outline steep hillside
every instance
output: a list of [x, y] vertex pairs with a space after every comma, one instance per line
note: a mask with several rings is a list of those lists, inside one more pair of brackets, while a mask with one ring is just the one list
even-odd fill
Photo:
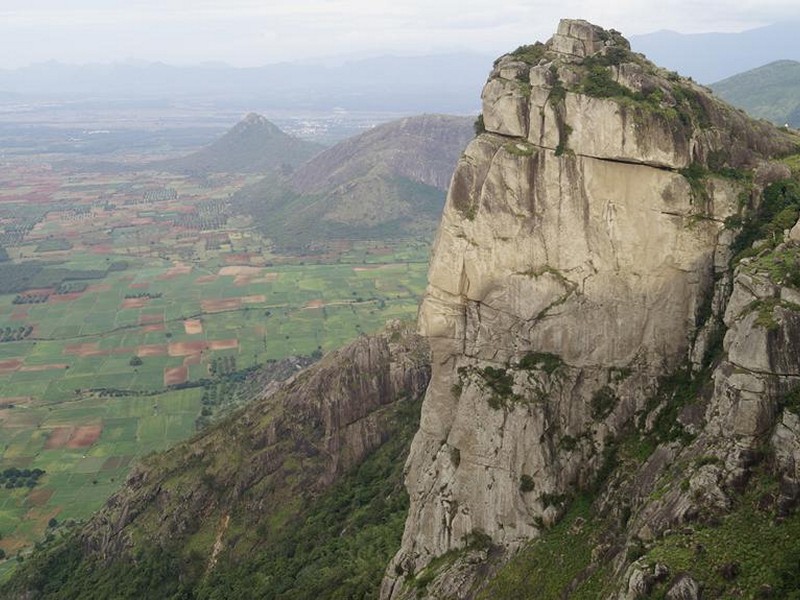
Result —
[[165, 453], [152, 456], [136, 467], [123, 486], [91, 521], [24, 563], [16, 577], [0, 591], [3, 598], [309, 598], [326, 589], [338, 589], [341, 597], [374, 597], [385, 563], [397, 546], [408, 501], [401, 484], [402, 464], [416, 424], [420, 397], [428, 382], [428, 349], [422, 340], [397, 322], [379, 336], [361, 338], [304, 371], [273, 394], [252, 402], [244, 411]]
[[[521, 48], [497, 60], [482, 95], [484, 132], [471, 143], [456, 168], [434, 250], [418, 326], [431, 342], [434, 369], [406, 470], [411, 504], [401, 550], [388, 568], [382, 590], [384, 598], [488, 598], [641, 597], [648, 591], [625, 596], [633, 577], [670, 586], [696, 586], [705, 572], [682, 578], [692, 560], [666, 560], [657, 541], [669, 531], [696, 531], [738, 505], [737, 491], [751, 477], [780, 417], [778, 399], [799, 382], [796, 288], [781, 273], [773, 283], [729, 271], [730, 257], [762, 235], [773, 248], [797, 219], [800, 201], [786, 165], [769, 163], [769, 158], [798, 152], [800, 139], [766, 124], [753, 121], [710, 95], [707, 90], [632, 53], [622, 35], [579, 21], [562, 21], [550, 42]], [[796, 495], [794, 488], [778, 493], [779, 472], [795, 479], [791, 460], [775, 458], [768, 485], [778, 506], [789, 506]], [[492, 581], [492, 570], [536, 539], [527, 561]], [[794, 456], [795, 434], [783, 432], [776, 456]], [[766, 564], [762, 548], [747, 568]], [[794, 519], [778, 537], [793, 535]], [[778, 576], [772, 570], [761, 579], [765, 585]], [[794, 275], [796, 261], [784, 265]]]
[[322, 149], [319, 145], [295, 138], [285, 133], [261, 115], [250, 113], [223, 136], [207, 146], [194, 153], [180, 158], [152, 163], [150, 167], [156, 169], [200, 174], [218, 172], [243, 172], [264, 173], [278, 169], [293, 168], [305, 162]]
[[239, 210], [256, 215], [261, 228], [281, 246], [299, 247], [334, 238], [361, 238], [382, 239], [396, 237], [431, 236], [442, 210], [446, 188], [457, 160], [473, 133], [473, 118], [423, 114], [382, 125], [324, 151], [294, 173], [289, 182], [271, 176], [238, 194], [233, 201]]
[[785, 124], [795, 128], [800, 128], [800, 61], [780, 60], [720, 81], [711, 86], [717, 95], [733, 105], [745, 110], [754, 117], [767, 119], [781, 126]]

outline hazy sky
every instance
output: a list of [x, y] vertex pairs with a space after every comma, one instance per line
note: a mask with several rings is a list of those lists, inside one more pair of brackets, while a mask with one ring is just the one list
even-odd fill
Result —
[[180, 64], [221, 61], [238, 66], [253, 66], [289, 60], [334, 56], [390, 53], [411, 54], [456, 50], [467, 50], [494, 55], [514, 46], [548, 38], [561, 17], [583, 18], [630, 35], [668, 29], [684, 32], [740, 31], [784, 20], [797, 20], [800, 16], [799, 0], [558, 0], [259, 0], [0, 0], [0, 68], [10, 68], [53, 59], [71, 63], [122, 61], [129, 58]]

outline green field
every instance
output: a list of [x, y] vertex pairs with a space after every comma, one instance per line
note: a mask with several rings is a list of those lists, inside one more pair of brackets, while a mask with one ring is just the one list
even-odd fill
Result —
[[[223, 199], [247, 180], [233, 177], [202, 185], [176, 176], [136, 175], [132, 184], [113, 176], [84, 176], [54, 183], [48, 172], [39, 183], [21, 188], [25, 194], [48, 193], [53, 202], [32, 207], [8, 193], [0, 194], [1, 244], [12, 260], [2, 263], [9, 293], [0, 294], [0, 331], [25, 329], [25, 338], [0, 343], [0, 468], [39, 469], [46, 471], [33, 487], [0, 487], [0, 548], [12, 558], [47, 533], [49, 523], [86, 519], [118, 487], [139, 455], [169, 447], [197, 432], [198, 423], [213, 419], [218, 405], [209, 401], [203, 385], [217, 393], [219, 376], [211, 373], [210, 365], [225, 356], [229, 370], [240, 371], [289, 356], [318, 354], [338, 347], [357, 336], [381, 328], [388, 319], [413, 319], [425, 283], [429, 248], [426, 239], [395, 242], [341, 241], [328, 248], [293, 257], [271, 254], [270, 245], [238, 217], [227, 215]], [[13, 277], [27, 278], [17, 286]]]

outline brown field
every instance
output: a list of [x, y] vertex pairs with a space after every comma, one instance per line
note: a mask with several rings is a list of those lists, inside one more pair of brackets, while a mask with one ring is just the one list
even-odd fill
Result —
[[240, 297], [243, 304], [255, 304], [262, 303], [266, 302], [266, 296], [262, 294], [258, 295], [254, 295]]
[[22, 359], [9, 359], [0, 361], [0, 374], [4, 374], [14, 372], [22, 365], [23, 361]]
[[309, 301], [305, 304], [305, 308], [316, 309], [324, 307], [325, 305], [324, 301], [321, 299], [317, 299]]
[[185, 366], [197, 365], [201, 363], [202, 358], [201, 354], [195, 354], [184, 357], [183, 364]]
[[161, 356], [167, 355], [168, 352], [166, 344], [152, 344], [150, 345], [141, 345], [137, 347], [136, 354], [138, 357]]
[[202, 300], [201, 303], [202, 310], [206, 312], [220, 312], [228, 310], [233, 310], [241, 308], [242, 303], [240, 298], [229, 298], [225, 299], [216, 299]]
[[89, 251], [93, 253], [102, 255], [109, 254], [113, 253], [113, 245], [109, 244], [97, 244], [90, 247]]
[[138, 283], [132, 283], [128, 286], [130, 290], [131, 289], [144, 289], [149, 288], [150, 284], [149, 282], [140, 282]]
[[18, 311], [13, 312], [10, 317], [12, 321], [23, 321], [27, 319], [28, 317], [28, 313], [27, 308], [26, 310]]
[[190, 274], [192, 270], [192, 265], [175, 265], [169, 269], [163, 274], [157, 277], [158, 280], [169, 280], [177, 277], [183, 275]]
[[168, 355], [175, 357], [188, 356], [201, 353], [201, 352], [209, 348], [209, 343], [205, 341], [195, 341], [191, 342], [173, 342], [168, 345]]
[[197, 355], [206, 350], [225, 350], [238, 348], [239, 344], [237, 339], [228, 339], [224, 340], [181, 342], [173, 342], [168, 345], [168, 355], [175, 357], [183, 357]]
[[67, 443], [66, 447], [72, 449], [89, 447], [98, 440], [102, 432], [103, 426], [102, 424], [78, 426]]
[[69, 367], [68, 365], [63, 363], [56, 364], [52, 364], [30, 365], [20, 367], [18, 371], [25, 372], [36, 372], [52, 370], [63, 370]]
[[37, 488], [30, 492], [27, 497], [27, 503], [31, 506], [37, 507], [45, 505], [53, 494], [55, 490], [47, 488]]
[[189, 319], [184, 321], [184, 327], [186, 335], [191, 335], [202, 334], [203, 330], [202, 321], [198, 319]]
[[99, 348], [99, 343], [95, 342], [88, 342], [79, 344], [67, 345], [62, 352], [64, 354], [85, 357], [103, 356], [114, 355], [129, 354], [135, 351], [131, 348], [125, 347], [104, 350]]
[[210, 283], [215, 281], [218, 279], [218, 275], [205, 275], [197, 278], [195, 281], [196, 284], [201, 284]]
[[239, 344], [238, 339], [229, 339], [225, 340], [214, 340], [208, 342], [208, 348], [211, 350], [223, 350], [234, 349], [238, 348]]
[[27, 396], [17, 396], [15, 397], [4, 397], [0, 398], [0, 407], [7, 407], [11, 405], [19, 406], [20, 405], [26, 405], [30, 403], [33, 397]]
[[252, 276], [240, 275], [235, 277], [233, 282], [236, 287], [243, 287], [251, 284], [253, 280]]
[[186, 382], [188, 375], [188, 368], [185, 366], [179, 366], [181, 367], [167, 368], [164, 369], [164, 385], [166, 386], [178, 384]]
[[279, 273], [275, 272], [267, 272], [261, 277], [251, 280], [252, 283], [269, 283], [277, 281], [279, 277]]
[[263, 268], [243, 265], [236, 265], [234, 266], [227, 266], [220, 268], [219, 273], [220, 276], [235, 276], [233, 277], [242, 276], [251, 277], [259, 275], [263, 270]]
[[141, 327], [141, 331], [146, 332], [160, 332], [165, 330], [165, 327], [163, 323], [155, 323], [151, 324], [145, 325]]
[[86, 292], [104, 292], [109, 291], [113, 288], [110, 284], [105, 283], [101, 284], [95, 284], [87, 286]]
[[99, 346], [99, 342], [89, 342], [85, 343], [75, 344], [65, 346], [62, 354], [75, 355], [83, 357], [88, 356], [96, 356], [100, 355]]
[[144, 297], [140, 298], [129, 298], [123, 299], [121, 306], [122, 309], [143, 308], [148, 302], [150, 298]]
[[81, 297], [84, 292], [70, 292], [72, 293], [60, 294], [56, 295], [54, 294], [49, 297], [48, 302], [59, 303], [72, 301], [77, 299]]
[[44, 449], [50, 449], [61, 448], [66, 445], [73, 433], [74, 428], [70, 426], [63, 426], [61, 427], [56, 427], [52, 429], [44, 446]]
[[154, 324], [158, 323], [163, 324], [163, 314], [159, 313], [146, 313], [140, 315], [139, 320], [139, 325], [147, 325]]

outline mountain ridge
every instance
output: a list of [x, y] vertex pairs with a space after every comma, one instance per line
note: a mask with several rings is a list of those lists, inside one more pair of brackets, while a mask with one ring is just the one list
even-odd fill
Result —
[[265, 117], [256, 113], [249, 113], [241, 120], [223, 135], [206, 146], [186, 156], [150, 163], [146, 166], [152, 169], [203, 174], [217, 172], [238, 172], [261, 173], [277, 169], [291, 169], [305, 162], [323, 149], [320, 145], [288, 135]]
[[800, 129], [800, 61], [792, 60], [779, 60], [733, 76], [711, 85], [711, 89], [720, 97], [734, 105], [745, 110], [754, 117], [767, 119], [778, 125], [786, 125]]

